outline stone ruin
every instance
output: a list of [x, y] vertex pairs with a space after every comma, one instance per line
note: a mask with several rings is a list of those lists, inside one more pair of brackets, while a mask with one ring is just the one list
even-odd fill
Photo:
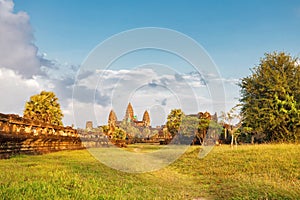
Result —
[[69, 126], [65, 127], [50, 124], [26, 119], [14, 114], [4, 114], [0, 113], [0, 158], [7, 158], [13, 155], [18, 154], [39, 154], [63, 150], [69, 150], [82, 149], [83, 147], [79, 136], [76, 130]]

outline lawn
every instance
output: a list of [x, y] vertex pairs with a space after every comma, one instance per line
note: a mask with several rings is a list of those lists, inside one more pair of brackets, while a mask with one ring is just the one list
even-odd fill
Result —
[[[205, 157], [201, 159], [198, 158], [200, 147], [192, 147], [171, 165], [157, 171], [144, 173], [128, 173], [112, 169], [101, 163], [86, 150], [56, 152], [44, 155], [34, 156], [17, 156], [7, 160], [0, 160], [0, 199], [300, 199], [300, 145], [276, 144], [278, 145], [270, 145], [238, 146], [235, 150], [226, 145], [216, 147]], [[137, 152], [147, 152], [160, 149], [156, 146], [142, 146], [136, 145], [129, 147], [128, 151]]]

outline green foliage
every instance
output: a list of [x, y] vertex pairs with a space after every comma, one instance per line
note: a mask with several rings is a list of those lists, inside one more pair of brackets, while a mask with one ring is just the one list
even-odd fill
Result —
[[171, 133], [172, 137], [173, 137], [177, 134], [178, 134], [182, 120], [182, 118], [184, 114], [181, 109], [172, 109], [170, 113], [167, 118], [167, 125], [166, 123], [169, 132]]
[[297, 63], [297, 58], [293, 58], [283, 52], [279, 53], [275, 52], [271, 54], [265, 54], [265, 58], [263, 58], [258, 66], [253, 69], [253, 74], [243, 79], [240, 84], [241, 90], [241, 95], [243, 122], [245, 126], [253, 128], [256, 133], [265, 135], [267, 141], [288, 142], [295, 142], [299, 141], [300, 135], [300, 71], [300, 67]]
[[126, 138], [126, 132], [121, 128], [116, 127], [112, 133], [112, 138], [116, 140], [125, 140]]
[[183, 115], [182, 117], [182, 121], [180, 125], [180, 132], [182, 135], [189, 136], [195, 136], [197, 134], [200, 120], [196, 117]]
[[172, 138], [180, 132], [181, 136], [188, 137], [196, 137], [196, 138], [200, 144], [202, 144], [206, 137], [209, 130], [209, 137], [214, 138], [219, 138], [222, 128], [218, 123], [213, 120], [211, 120], [208, 118], [200, 118], [193, 116], [186, 115], [179, 109], [175, 109], [171, 111], [169, 115], [168, 114], [167, 129], [170, 134], [171, 132]]
[[106, 134], [108, 134], [110, 129], [111, 128], [107, 125], [102, 125], [104, 126], [101, 126], [102, 131]]
[[62, 119], [63, 115], [58, 102], [58, 99], [53, 92], [42, 91], [41, 93], [30, 97], [30, 100], [25, 104], [24, 117], [25, 118], [29, 119], [48, 123], [56, 125], [62, 125]]
[[210, 121], [210, 120], [205, 118], [201, 118], [199, 122], [198, 128], [198, 132], [196, 136], [197, 136], [198, 139], [201, 144], [203, 143], [205, 137], [206, 137], [208, 129], [209, 129]]
[[294, 97], [287, 94], [281, 99], [280, 100], [277, 94], [275, 94], [274, 106], [275, 104], [274, 114], [281, 123], [279, 127], [276, 128], [281, 131], [280, 132], [280, 133], [276, 135], [280, 140], [295, 141], [299, 140], [300, 139], [299, 135], [300, 127], [300, 109], [296, 108], [298, 107], [297, 103], [294, 99]]
[[199, 131], [206, 130], [207, 130], [210, 124], [210, 120], [208, 119], [200, 119], [199, 122], [199, 128], [198, 126], [199, 130]]
[[[222, 126], [220, 124], [213, 120], [212, 119], [209, 123], [209, 128], [211, 129], [218, 130], [216, 131], [220, 133], [222, 130]], [[201, 125], [201, 120], [200, 123]]]

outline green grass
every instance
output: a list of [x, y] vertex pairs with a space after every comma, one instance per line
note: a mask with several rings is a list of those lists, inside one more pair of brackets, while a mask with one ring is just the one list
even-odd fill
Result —
[[[17, 156], [7, 160], [0, 160], [0, 199], [196, 199], [201, 197], [207, 199], [300, 199], [300, 145], [272, 145], [238, 146], [237, 149], [232, 149], [228, 146], [215, 147], [206, 157], [198, 159], [199, 147], [192, 147], [179, 159], [170, 165], [158, 171], [145, 173], [126, 173], [109, 168], [95, 159], [87, 150], [73, 151], [66, 151], [36, 156]], [[140, 148], [144, 152], [152, 151], [159, 147], [145, 146], [130, 146], [129, 150]]]

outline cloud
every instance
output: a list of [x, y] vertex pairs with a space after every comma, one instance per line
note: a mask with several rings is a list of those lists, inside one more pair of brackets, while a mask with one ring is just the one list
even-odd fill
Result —
[[24, 12], [13, 13], [14, 5], [13, 0], [0, 0], [0, 59], [0, 67], [4, 68], [8, 68], [14, 70], [22, 75], [26, 77], [30, 77], [34, 74], [38, 74], [40, 69], [40, 62], [37, 56], [37, 47], [33, 43], [34, 38], [33, 34], [32, 29], [29, 22], [29, 16]]
[[78, 101], [75, 99], [69, 99], [68, 101], [68, 105], [64, 108], [63, 109], [63, 113], [65, 114], [64, 118], [64, 122], [68, 122], [65, 124], [73, 124], [77, 126], [78, 127], [85, 127], [86, 120], [87, 121], [93, 121], [94, 125], [95, 128], [99, 125], [107, 124], [108, 116], [109, 113], [111, 108], [110, 106], [103, 106], [96, 104], [92, 102], [86, 103], [88, 102], [82, 102]]
[[163, 106], [167, 105], [167, 98], [166, 98], [162, 100], [161, 105]]
[[[208, 91], [204, 80], [199, 73], [188, 73], [182, 74], [171, 72], [162, 73], [150, 68], [137, 68], [139, 69], [127, 70], [95, 70], [95, 72], [82, 71], [82, 74], [79, 74], [77, 78], [74, 90], [73, 100], [81, 105], [82, 103], [87, 104], [92, 104], [105, 108], [109, 107], [114, 109], [119, 119], [123, 118], [128, 101], [132, 103], [138, 116], [140, 118], [145, 110], [149, 110], [154, 106], [161, 106], [165, 113], [169, 113], [171, 109], [177, 108], [181, 108], [187, 113], [197, 113], [200, 105], [204, 110], [210, 107], [213, 102]], [[76, 115], [79, 117], [88, 115], [85, 113]], [[105, 123], [107, 116], [102, 120], [98, 120]], [[80, 112], [85, 112], [79, 105]], [[74, 109], [77, 113], [77, 104]], [[91, 112], [89, 107], [86, 111], [87, 112]]]
[[1, 98], [0, 111], [6, 113], [17, 113], [22, 114], [22, 112], [24, 108], [25, 102], [28, 101], [29, 97], [37, 93], [41, 90], [42, 85], [40, 84], [38, 79], [34, 78], [28, 79], [23, 78], [22, 76], [18, 74], [14, 71], [10, 69], [0, 68], [0, 90], [2, 93]]

